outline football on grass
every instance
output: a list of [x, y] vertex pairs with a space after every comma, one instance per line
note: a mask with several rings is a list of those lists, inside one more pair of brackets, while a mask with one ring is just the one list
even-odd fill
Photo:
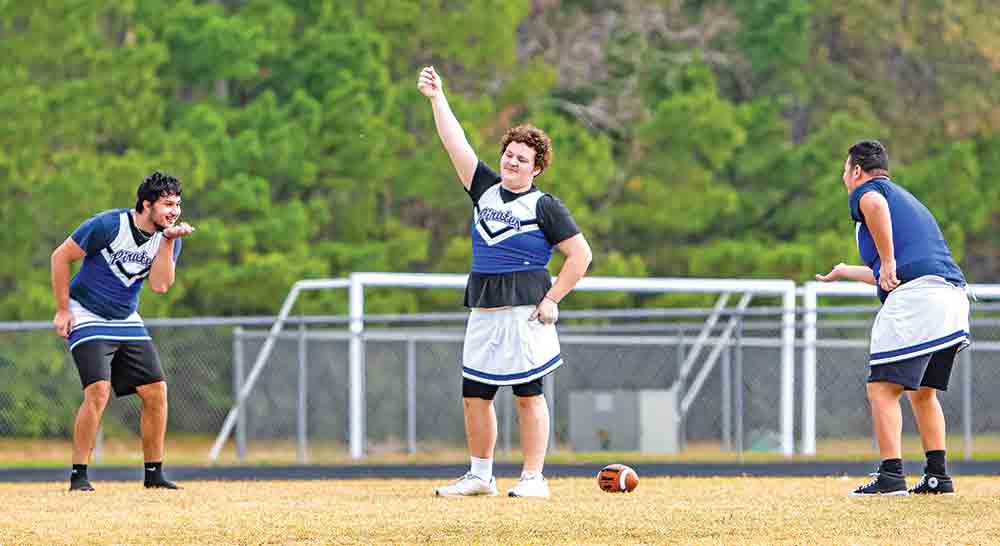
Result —
[[599, 486], [603, 491], [611, 493], [617, 493], [632, 492], [637, 487], [639, 480], [637, 473], [631, 468], [622, 464], [610, 464], [601, 469], [597, 477]]

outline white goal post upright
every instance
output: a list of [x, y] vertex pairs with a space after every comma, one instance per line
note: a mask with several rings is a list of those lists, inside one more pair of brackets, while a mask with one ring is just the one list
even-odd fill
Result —
[[[803, 319], [802, 382], [802, 428], [801, 455], [816, 456], [817, 364], [817, 314], [819, 297], [865, 297], [872, 299], [877, 297], [875, 286], [859, 282], [839, 282], [829, 283], [812, 281], [804, 284], [802, 292], [803, 296]], [[976, 298], [993, 299], [1000, 299], [1000, 284], [979, 284], [968, 287], [970, 291]]]
[[[364, 291], [366, 287], [419, 288], [465, 288], [467, 274], [391, 273], [354, 273], [347, 279], [300, 281], [293, 286], [244, 385], [226, 419], [209, 456], [211, 460], [216, 460], [236, 422], [238, 411], [249, 395], [270, 353], [290, 310], [301, 291], [329, 288], [349, 288], [350, 303], [349, 310], [350, 325], [349, 366], [350, 389], [349, 404], [349, 440], [351, 457], [358, 460], [364, 456], [365, 422], [364, 347], [363, 342], [365, 312]], [[780, 408], [781, 452], [787, 456], [794, 455], [794, 380], [796, 285], [791, 280], [597, 277], [586, 277], [574, 289], [581, 291], [615, 291], [635, 293], [747, 293], [782, 297], [781, 372], [781, 401]]]

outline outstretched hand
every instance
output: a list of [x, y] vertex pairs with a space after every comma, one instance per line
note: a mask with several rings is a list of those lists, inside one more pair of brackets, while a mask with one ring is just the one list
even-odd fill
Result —
[[418, 90], [425, 96], [431, 99], [443, 94], [442, 83], [440, 78], [437, 74], [432, 66], [426, 66], [420, 73], [418, 77], [417, 86]]
[[163, 237], [169, 240], [175, 239], [179, 237], [183, 237], [193, 232], [194, 228], [185, 222], [179, 224], [163, 230]]
[[824, 282], [833, 282], [847, 278], [846, 271], [847, 265], [843, 263], [838, 263], [828, 274], [824, 275], [816, 274], [815, 276], [816, 280]]

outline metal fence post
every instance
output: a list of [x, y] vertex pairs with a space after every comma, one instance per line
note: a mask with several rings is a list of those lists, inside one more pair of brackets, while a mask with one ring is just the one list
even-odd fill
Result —
[[742, 342], [743, 326], [743, 318], [742, 315], [737, 323], [734, 333], [736, 346], [733, 365], [734, 387], [734, 407], [733, 411], [735, 418], [735, 447], [738, 454], [738, 459], [741, 464], [743, 462], [744, 440], [744, 424], [743, 393], [744, 389], [743, 372], [743, 346]]
[[406, 361], [407, 385], [407, 436], [408, 450], [411, 455], [416, 454], [417, 449], [416, 446], [416, 342], [412, 338], [406, 341], [407, 351]]
[[[233, 357], [234, 361], [233, 372], [233, 377], [234, 393], [238, 393], [242, 391], [245, 373], [244, 366], [244, 356], [243, 337], [244, 331], [242, 326], [236, 326], [233, 330]], [[246, 421], [245, 406], [242, 404], [238, 406], [235, 434], [237, 457], [241, 463], [245, 462], [247, 443], [246, 432]]]
[[781, 409], [780, 414], [781, 436], [781, 450], [784, 456], [791, 456], [795, 454], [794, 421], [795, 341], [796, 335], [796, 309], [797, 297], [794, 283], [790, 283], [790, 289], [783, 294], [782, 302], [783, 312], [781, 321], [782, 325], [781, 374]]
[[513, 395], [510, 389], [502, 389], [504, 402], [503, 415], [503, 421], [504, 427], [503, 436], [505, 456], [511, 456], [512, 444], [513, 410]]
[[723, 450], [728, 451], [732, 450], [732, 372], [731, 365], [732, 347], [731, 343], [727, 343], [727, 348], [722, 352], [721, 371], [721, 421], [722, 442]]
[[103, 457], [103, 445], [104, 441], [103, 426], [99, 426], [99, 427], [95, 436], [95, 441], [93, 453], [93, 456], [95, 464], [101, 464]]
[[816, 349], [817, 335], [817, 311], [818, 300], [814, 285], [807, 284], [803, 296], [803, 306], [804, 306], [802, 335], [804, 344], [802, 350], [802, 414], [801, 437], [801, 450], [803, 455], [816, 456], [816, 426], [817, 392], [817, 353]]
[[548, 449], [550, 452], [555, 450], [556, 446], [555, 425], [555, 379], [554, 374], [550, 373], [543, 379], [543, 390], [547, 405], [549, 417], [549, 428]]
[[299, 326], [298, 353], [298, 396], [297, 419], [297, 460], [299, 464], [305, 464], [307, 460], [308, 439], [307, 430], [307, 412], [308, 378], [307, 331], [306, 325], [303, 320]]
[[349, 302], [350, 312], [349, 375], [350, 389], [349, 393], [350, 453], [352, 459], [359, 459], [363, 457], [365, 452], [365, 360], [363, 340], [364, 324], [364, 285], [359, 275], [355, 273], [350, 275]]
[[[686, 387], [683, 383], [679, 383], [677, 391], [677, 412], [679, 420], [677, 425], [678, 427], [678, 450], [683, 451], [686, 447], [686, 429], [682, 413], [679, 406]], [[684, 346], [685, 342], [685, 331], [682, 326], [677, 332], [678, 340], [677, 351], [678, 376], [680, 380], [680, 374], [683, 369], [686, 358], [685, 350]]]
[[972, 393], [973, 367], [972, 348], [970, 347], [961, 352], [962, 382], [962, 398], [963, 432], [964, 459], [968, 460], [972, 459], [973, 451], [973, 426]]

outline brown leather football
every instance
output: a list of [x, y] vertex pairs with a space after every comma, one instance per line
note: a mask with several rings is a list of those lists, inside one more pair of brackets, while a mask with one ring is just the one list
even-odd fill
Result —
[[606, 466], [599, 472], [597, 477], [599, 486], [605, 492], [615, 493], [632, 492], [637, 487], [639, 480], [637, 473], [631, 468], [622, 464], [611, 464]]

